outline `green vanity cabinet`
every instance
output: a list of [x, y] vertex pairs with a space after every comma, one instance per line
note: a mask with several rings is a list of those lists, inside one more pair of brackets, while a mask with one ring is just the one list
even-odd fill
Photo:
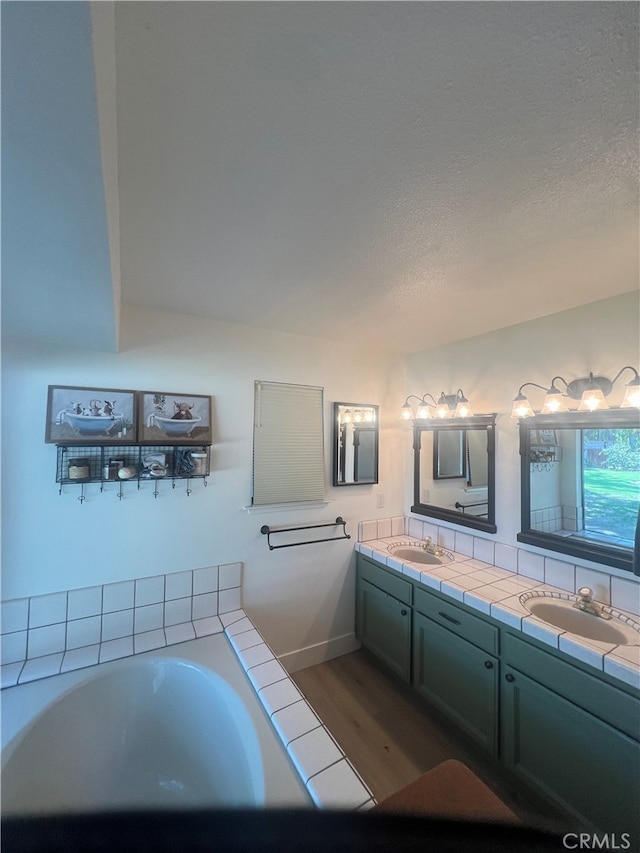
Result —
[[504, 638], [502, 682], [501, 686], [502, 758], [508, 768], [526, 783], [541, 791], [562, 808], [601, 832], [630, 833], [633, 838], [640, 839], [640, 748], [639, 737], [640, 715], [637, 697], [575, 667], [507, 632]]
[[384, 570], [359, 555], [357, 595], [356, 602], [356, 634], [362, 645], [370, 651], [405, 681], [409, 682], [411, 675], [411, 603], [412, 585], [403, 579]]
[[413, 645], [413, 686], [438, 709], [449, 717], [464, 731], [493, 755], [497, 755], [498, 745], [498, 708], [499, 662], [495, 657], [418, 612], [417, 605], [414, 614]]
[[637, 842], [640, 836], [640, 691], [621, 682], [438, 591], [423, 586], [359, 553], [357, 557], [357, 636], [364, 646], [407, 682], [501, 763], [511, 776], [541, 794], [568, 816], [568, 825], [591, 830], [601, 833], [628, 833]]

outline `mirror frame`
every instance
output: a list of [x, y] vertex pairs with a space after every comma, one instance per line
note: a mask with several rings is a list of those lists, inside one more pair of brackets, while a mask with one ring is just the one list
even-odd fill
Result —
[[[378, 404], [334, 402], [333, 409], [332, 441], [333, 445], [332, 460], [332, 485], [338, 487], [374, 485], [378, 483], [379, 469], [379, 408]], [[374, 444], [373, 477], [369, 479], [350, 482], [340, 482], [339, 477], [340, 460], [339, 455], [339, 435], [340, 431], [339, 420], [340, 407], [355, 409], [373, 409], [375, 413], [375, 421], [373, 425], [369, 424], [362, 428], [374, 431]]]
[[595, 412], [581, 412], [575, 411], [545, 415], [538, 414], [519, 421], [521, 465], [521, 530], [517, 535], [517, 541], [550, 551], [640, 574], [640, 564], [638, 560], [638, 538], [640, 534], [640, 515], [636, 528], [635, 549], [626, 549], [594, 541], [582, 542], [531, 528], [530, 497], [530, 462], [531, 434], [533, 430], [548, 429], [619, 428], [640, 428], [640, 420], [636, 409], [608, 409]]
[[[415, 419], [413, 427], [414, 470], [414, 503], [411, 507], [411, 512], [418, 514], [452, 522], [459, 525], [496, 534], [495, 510], [495, 414], [489, 415], [475, 415], [468, 418], [449, 418], [438, 421], [422, 419]], [[420, 501], [421, 490], [420, 473], [421, 432], [434, 431], [437, 437], [440, 431], [455, 430], [481, 429], [486, 430], [487, 436], [488, 471], [488, 518], [481, 518], [474, 516], [467, 516], [462, 513], [432, 504], [425, 504]]]

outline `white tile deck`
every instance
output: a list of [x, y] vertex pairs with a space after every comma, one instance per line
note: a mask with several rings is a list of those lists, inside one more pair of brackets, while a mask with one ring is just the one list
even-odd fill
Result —
[[98, 663], [100, 649], [99, 645], [93, 645], [66, 651], [64, 655], [60, 671], [65, 672], [92, 666]]
[[344, 758], [342, 752], [325, 728], [321, 726], [314, 729], [291, 741], [287, 748], [290, 755], [301, 777], [305, 783], [313, 776]]
[[287, 677], [287, 673], [282, 666], [277, 660], [273, 659], [257, 665], [247, 670], [247, 674], [255, 689], [259, 690], [271, 684], [278, 682]]
[[288, 677], [284, 679], [261, 689], [258, 694], [267, 712], [270, 716], [276, 712], [300, 700], [302, 696], [295, 685]]
[[321, 722], [309, 705], [305, 700], [301, 700], [273, 714], [272, 721], [278, 732], [285, 747], [293, 740], [321, 726]]
[[18, 683], [24, 683], [58, 674], [63, 661], [64, 654], [62, 652], [28, 660], [27, 660], [20, 674]]
[[239, 652], [238, 656], [247, 670], [249, 669], [270, 660], [274, 659], [273, 653], [266, 643], [262, 643], [248, 648]]
[[322, 771], [310, 779], [307, 786], [315, 803], [322, 807], [349, 808], [356, 809], [372, 801], [371, 793], [345, 758], [330, 767]]

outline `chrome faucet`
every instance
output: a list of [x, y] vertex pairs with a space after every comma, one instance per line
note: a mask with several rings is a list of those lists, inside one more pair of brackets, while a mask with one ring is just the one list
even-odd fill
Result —
[[428, 537], [424, 542], [422, 546], [425, 551], [436, 556], [441, 556], [445, 553], [444, 549], [432, 542], [431, 537]]
[[604, 611], [597, 603], [592, 600], [592, 590], [587, 587], [583, 587], [578, 590], [578, 599], [573, 606], [582, 611], [607, 620], [611, 619], [611, 615]]

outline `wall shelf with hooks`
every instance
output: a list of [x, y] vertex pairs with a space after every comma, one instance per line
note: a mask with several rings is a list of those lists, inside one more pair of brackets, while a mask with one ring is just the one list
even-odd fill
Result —
[[556, 462], [561, 461], [561, 447], [557, 445], [531, 445], [529, 457], [530, 464], [533, 471], [550, 471]]
[[[119, 443], [92, 446], [66, 444], [57, 446], [56, 482], [59, 486], [59, 494], [63, 493], [63, 486], [80, 486], [79, 502], [83, 503], [86, 498], [84, 486], [91, 483], [99, 484], [101, 493], [105, 490], [105, 485], [114, 484], [119, 488], [115, 495], [121, 500], [125, 495], [125, 490], [135, 484], [138, 491], [145, 482], [152, 482], [154, 499], [159, 496], [161, 481], [170, 483], [173, 490], [181, 480], [186, 482], [186, 495], [192, 495], [192, 480], [201, 480], [206, 488], [210, 471], [210, 445], [195, 446], [163, 445], [123, 445]], [[120, 471], [126, 471], [127, 477], [120, 476]]]

